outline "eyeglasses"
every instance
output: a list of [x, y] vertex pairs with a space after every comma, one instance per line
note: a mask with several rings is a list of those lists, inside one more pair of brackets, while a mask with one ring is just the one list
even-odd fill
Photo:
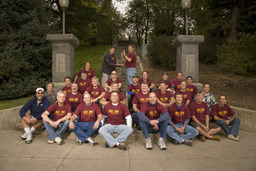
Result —
[[43, 93], [36, 93], [39, 94], [45, 94]]

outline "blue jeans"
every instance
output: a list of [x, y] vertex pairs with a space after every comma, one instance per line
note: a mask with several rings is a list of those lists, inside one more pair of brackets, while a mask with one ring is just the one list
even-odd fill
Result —
[[[168, 125], [167, 129], [167, 133], [171, 138], [176, 140], [181, 144], [184, 140], [189, 139], [196, 137], [199, 133], [197, 130], [189, 125], [186, 126], [184, 132], [186, 133], [184, 134], [179, 134], [172, 126]], [[176, 127], [180, 128], [184, 126], [184, 124], [178, 123], [173, 125], [177, 126]]]
[[[130, 126], [125, 125], [121, 124], [122, 125], [115, 125], [107, 124], [100, 128], [99, 133], [107, 142], [110, 148], [111, 147], [112, 147], [116, 145], [116, 144], [120, 142], [124, 142], [126, 140], [128, 136], [132, 134], [133, 130]], [[120, 135], [119, 136], [115, 138], [111, 135], [115, 133]]]
[[128, 68], [126, 69], [127, 77], [127, 84], [129, 85], [133, 83], [132, 81], [132, 77], [136, 74], [136, 68]]
[[132, 112], [132, 117], [133, 121], [137, 124], [140, 124], [139, 115], [139, 113], [135, 113], [137, 112], [133, 113]]
[[140, 125], [144, 136], [146, 139], [149, 138], [149, 133], [156, 133], [160, 132], [160, 137], [162, 138], [166, 138], [166, 133], [168, 122], [168, 120], [160, 122], [157, 124], [159, 128], [159, 130], [154, 130], [152, 125], [149, 123], [143, 122], [145, 121], [140, 121]]
[[97, 132], [102, 125], [102, 124], [100, 121], [99, 128], [95, 130], [94, 128], [93, 130], [93, 127], [95, 123], [96, 122], [74, 122], [75, 126], [74, 130], [73, 131], [78, 138], [83, 142], [89, 137], [96, 132]]
[[45, 121], [43, 121], [43, 123], [46, 129], [48, 135], [48, 139], [51, 140], [55, 139], [56, 137], [60, 137], [61, 139], [61, 135], [68, 129], [69, 124], [69, 120], [66, 120], [66, 121], [59, 123], [59, 124], [56, 129], [50, 125], [51, 124]]
[[236, 118], [234, 120], [229, 123], [229, 125], [226, 125], [226, 124], [224, 120], [218, 120], [213, 122], [218, 125], [224, 130], [227, 135], [229, 134], [233, 134], [234, 136], [238, 136], [240, 124], [240, 119]]

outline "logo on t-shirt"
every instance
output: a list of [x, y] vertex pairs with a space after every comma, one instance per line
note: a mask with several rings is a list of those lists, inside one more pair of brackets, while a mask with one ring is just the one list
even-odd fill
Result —
[[168, 100], [168, 98], [166, 97], [162, 98], [160, 98], [160, 101], [163, 102], [167, 102]]
[[82, 82], [78, 85], [82, 86], [86, 86], [86, 82], [82, 83]]
[[181, 87], [181, 85], [178, 85], [177, 88], [180, 89]]
[[179, 111], [181, 112], [176, 111], [175, 114], [177, 116], [183, 116], [184, 115], [184, 111]]
[[154, 111], [150, 111], [149, 114], [151, 116], [153, 116], [157, 114], [157, 111], [155, 109]]
[[219, 111], [218, 114], [220, 116], [225, 116], [227, 113], [227, 111]]
[[143, 102], [148, 102], [148, 98], [140, 98], [140, 101]]
[[204, 113], [205, 109], [206, 108], [198, 108], [197, 111], [199, 113]]
[[100, 93], [98, 92], [92, 92], [92, 95], [98, 95]]
[[78, 100], [78, 98], [69, 98], [69, 101], [72, 102], [77, 102]]
[[93, 114], [93, 110], [84, 110], [83, 113], [85, 115], [92, 115]]
[[109, 109], [109, 113], [113, 115], [117, 115], [119, 112], [119, 110], [117, 110]]
[[55, 114], [61, 116], [65, 115], [66, 111], [64, 110], [60, 111], [55, 111]]
[[187, 95], [185, 93], [183, 96], [183, 99], [186, 99], [187, 97]]

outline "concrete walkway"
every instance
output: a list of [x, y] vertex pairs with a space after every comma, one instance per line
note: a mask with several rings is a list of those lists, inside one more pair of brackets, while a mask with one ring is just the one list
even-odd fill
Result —
[[[97, 134], [96, 139], [100, 144], [92, 147], [88, 144], [79, 145], [74, 143], [75, 135], [72, 133], [65, 139], [63, 145], [51, 144], [47, 144], [47, 136], [45, 132], [41, 133], [36, 133], [32, 144], [24, 144], [26, 143], [18, 138], [24, 132], [21, 130], [0, 130], [0, 171], [25, 170], [75, 170], [88, 170], [121, 171], [132, 170], [136, 171], [145, 170], [192, 170], [199, 171], [210, 170], [239, 171], [256, 170], [256, 133], [240, 131], [240, 142], [236, 142], [226, 139], [223, 134], [220, 134], [222, 140], [219, 142], [208, 140], [203, 143], [196, 139], [193, 139], [193, 146], [177, 145], [172, 144], [167, 138], [167, 150], [161, 151], [154, 142], [154, 149], [150, 151], [145, 149], [144, 144], [144, 139], [141, 132], [136, 130], [134, 132], [127, 142], [129, 148], [126, 152], [116, 148], [110, 149], [104, 147], [104, 140]], [[155, 140], [157, 139], [155, 135]]]

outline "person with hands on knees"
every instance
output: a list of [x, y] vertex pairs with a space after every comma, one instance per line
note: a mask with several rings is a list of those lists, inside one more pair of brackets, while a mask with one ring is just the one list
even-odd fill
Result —
[[[102, 125], [101, 121], [103, 117], [102, 113], [99, 106], [95, 103], [92, 102], [92, 99], [90, 94], [86, 93], [84, 95], [83, 101], [84, 102], [79, 105], [74, 113], [71, 118], [69, 124], [69, 128], [72, 129], [75, 134], [78, 138], [79, 139], [75, 141], [80, 145], [82, 144], [86, 141], [87, 141], [93, 146], [98, 143], [90, 136], [93, 134], [99, 130], [99, 129]], [[79, 115], [79, 119], [80, 118], [78, 122], [74, 122]]]
[[182, 99], [183, 97], [181, 93], [180, 92], [176, 92], [174, 96], [175, 96], [176, 103], [175, 103], [168, 107], [168, 111], [171, 118], [170, 118], [168, 127], [167, 128], [167, 134], [173, 139], [173, 143], [176, 145], [179, 144], [183, 144], [187, 145], [192, 146], [192, 140], [189, 140], [197, 136], [199, 133], [197, 130], [189, 125], [188, 124], [190, 120], [191, 115], [188, 106], [182, 103]]
[[150, 150], [153, 149], [153, 148], [150, 137], [149, 138], [149, 133], [156, 133], [160, 132], [160, 137], [158, 141], [158, 146], [159, 146], [161, 150], [165, 150], [166, 148], [165, 142], [167, 125], [168, 125], [169, 116], [167, 111], [166, 110], [162, 105], [157, 102], [157, 98], [155, 93], [151, 92], [150, 94], [149, 92], [149, 99], [148, 103], [145, 103], [141, 106], [139, 114], [140, 124], [140, 126], [143, 132], [143, 134], [146, 140], [146, 149]]
[[[57, 102], [51, 105], [42, 115], [43, 121], [44, 119], [43, 123], [46, 129], [48, 136], [48, 142], [49, 144], [53, 144], [55, 142], [60, 145], [62, 141], [61, 135], [68, 129], [69, 121], [69, 120], [71, 116], [71, 107], [68, 103], [64, 104], [65, 100], [66, 93], [63, 91], [59, 91], [57, 94]], [[51, 113], [53, 114], [53, 118], [52, 120], [48, 117]]]

